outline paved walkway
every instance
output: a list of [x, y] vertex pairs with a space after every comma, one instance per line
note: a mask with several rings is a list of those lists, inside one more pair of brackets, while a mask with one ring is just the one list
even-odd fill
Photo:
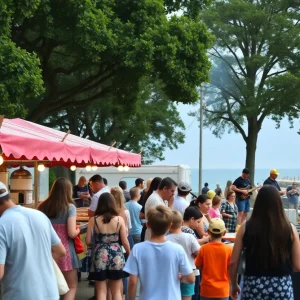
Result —
[[[86, 280], [87, 276], [87, 274], [86, 273], [82, 273], [82, 277], [78, 284], [78, 287], [75, 300], [87, 300], [93, 296], [94, 294], [94, 287], [88, 285], [88, 280]], [[138, 298], [140, 297], [136, 297], [136, 300], [140, 299]]]

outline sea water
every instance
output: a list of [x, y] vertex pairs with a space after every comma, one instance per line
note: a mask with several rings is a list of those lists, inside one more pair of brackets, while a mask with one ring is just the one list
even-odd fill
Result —
[[[202, 188], [205, 182], [209, 183], [209, 188], [214, 190], [216, 188], [216, 184], [220, 184], [220, 186], [224, 191], [227, 181], [229, 180], [233, 181], [240, 176], [242, 169], [203, 169], [202, 176]], [[300, 169], [278, 169], [279, 173], [278, 179], [288, 179], [294, 181], [300, 181]], [[258, 185], [263, 184], [264, 180], [269, 177], [270, 169], [256, 169], [255, 174], [255, 179], [253, 184]], [[193, 168], [191, 170], [192, 183], [191, 181], [192, 186], [192, 190], [196, 193], [198, 192], [199, 169]]]

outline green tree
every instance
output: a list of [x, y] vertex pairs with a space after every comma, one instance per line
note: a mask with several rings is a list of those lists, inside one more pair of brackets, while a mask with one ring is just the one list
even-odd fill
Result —
[[51, 116], [45, 120], [44, 124], [51, 127], [55, 127], [66, 132], [69, 128], [72, 133], [94, 141], [110, 145], [115, 141], [117, 142], [115, 146], [122, 149], [139, 153], [143, 148], [143, 164], [150, 164], [156, 159], [164, 160], [163, 153], [166, 148], [177, 148], [177, 145], [184, 142], [184, 125], [177, 110], [176, 105], [172, 102], [167, 100], [163, 93], [161, 84], [149, 84], [144, 80], [144, 87], [141, 91], [135, 104], [128, 107], [127, 103], [120, 104], [115, 97], [109, 98], [105, 101], [98, 101], [92, 105], [84, 106], [78, 109], [69, 109], [62, 111], [57, 115]]
[[255, 166], [255, 156], [258, 135], [266, 116], [275, 118], [289, 112], [294, 105], [299, 102], [300, 82], [300, 19], [299, 2], [282, 0], [274, 1], [232, 0], [224, 1], [214, 1], [211, 8], [206, 11], [203, 16], [204, 21], [216, 37], [216, 42], [210, 54], [213, 60], [213, 68], [211, 74], [211, 84], [206, 90], [207, 99], [206, 106], [206, 116], [205, 125], [213, 129], [215, 135], [220, 136], [227, 130], [236, 132], [241, 134], [246, 144], [246, 167], [250, 168], [253, 182]]
[[[103, 101], [117, 93], [122, 96], [118, 98], [118, 103], [137, 101], [141, 81], [146, 75], [152, 83], [160, 79], [164, 84], [163, 89], [169, 100], [187, 103], [195, 102], [198, 97], [195, 87], [207, 80], [210, 66], [206, 53], [212, 42], [212, 37], [203, 23], [198, 19], [199, 9], [195, 3], [205, 5], [206, 0], [178, 1], [174, 4], [159, 0], [75, 0], [23, 1], [9, 1], [2, 15], [3, 31], [15, 44], [30, 53], [36, 53], [39, 59], [46, 92], [40, 98], [35, 97], [24, 105], [28, 111], [27, 119], [33, 121], [42, 121], [47, 115], [71, 108]], [[179, 8], [184, 8], [186, 13], [180, 16], [173, 13]], [[14, 103], [15, 99], [11, 97], [10, 101]]]

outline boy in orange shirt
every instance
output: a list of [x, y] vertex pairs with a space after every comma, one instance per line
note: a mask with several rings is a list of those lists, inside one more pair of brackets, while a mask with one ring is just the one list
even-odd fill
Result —
[[228, 300], [230, 295], [229, 278], [228, 270], [233, 247], [222, 243], [221, 240], [226, 233], [224, 221], [218, 218], [214, 218], [210, 220], [208, 232], [211, 238], [211, 242], [202, 246], [195, 260], [195, 264], [197, 268], [201, 269], [201, 275], [202, 275], [200, 287], [200, 300]]

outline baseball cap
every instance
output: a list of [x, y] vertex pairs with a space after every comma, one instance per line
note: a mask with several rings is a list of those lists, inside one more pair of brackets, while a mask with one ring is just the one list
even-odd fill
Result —
[[270, 172], [270, 174], [272, 174], [279, 175], [279, 171], [276, 169], [272, 169]]
[[242, 172], [242, 173], [246, 174], [250, 174], [250, 170], [248, 168], [244, 168]]
[[0, 183], [0, 190], [4, 189], [5, 191], [5, 192], [0, 194], [0, 198], [5, 196], [9, 194], [7, 187], [1, 182]]
[[211, 190], [210, 189], [207, 193], [207, 196], [211, 199], [216, 195], [215, 191]]
[[190, 186], [189, 182], [185, 181], [180, 181], [178, 185], [178, 189], [181, 191], [186, 192], [188, 192], [192, 190], [191, 185]]
[[224, 232], [226, 229], [224, 221], [219, 218], [212, 218], [210, 222], [209, 221], [209, 226], [208, 230], [212, 233], [216, 234], [220, 234]]

